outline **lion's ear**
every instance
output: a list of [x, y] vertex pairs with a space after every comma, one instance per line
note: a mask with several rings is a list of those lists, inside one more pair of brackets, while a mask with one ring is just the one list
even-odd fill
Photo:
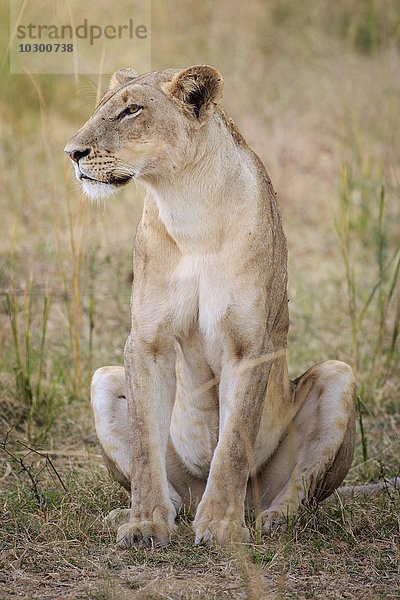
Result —
[[175, 74], [170, 82], [164, 84], [163, 89], [166, 94], [177, 99], [185, 105], [196, 119], [199, 124], [203, 124], [212, 111], [215, 105], [221, 100], [223, 92], [223, 78], [219, 71], [210, 66], [204, 65], [190, 67]]
[[109, 86], [109, 91], [110, 91], [138, 77], [138, 73], [134, 69], [130, 68], [123, 68], [114, 73], [111, 78]]

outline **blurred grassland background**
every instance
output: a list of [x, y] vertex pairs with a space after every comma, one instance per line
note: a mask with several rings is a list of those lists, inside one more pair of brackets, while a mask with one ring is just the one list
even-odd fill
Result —
[[[54, 598], [167, 598], [287, 598], [395, 598], [400, 542], [398, 536], [399, 491], [388, 490], [375, 499], [355, 499], [344, 506], [337, 500], [318, 511], [306, 511], [283, 531], [253, 541], [244, 557], [193, 547], [189, 522], [181, 516], [180, 537], [168, 551], [122, 553], [114, 548], [113, 534], [101, 525], [104, 514], [127, 500], [102, 467], [89, 408], [89, 382], [94, 369], [107, 364], [122, 364], [124, 343], [128, 334], [132, 243], [143, 202], [143, 191], [132, 184], [104, 205], [92, 206], [84, 199], [63, 151], [66, 140], [91, 115], [99, 88], [106, 89], [108, 82], [82, 76], [9, 76], [7, 60], [2, 67], [0, 109], [0, 440], [2, 444], [0, 482], [4, 511], [0, 549], [0, 597]], [[346, 483], [357, 484], [399, 475], [400, 197], [400, 3], [395, 0], [267, 0], [196, 2], [152, 0], [152, 68], [157, 69], [207, 63], [216, 66], [225, 77], [224, 106], [266, 166], [278, 195], [288, 239], [290, 316], [289, 359], [293, 378], [315, 363], [332, 357], [349, 362], [356, 372], [359, 388], [357, 453]], [[3, 57], [8, 45], [8, 12], [3, 1], [0, 25]]]

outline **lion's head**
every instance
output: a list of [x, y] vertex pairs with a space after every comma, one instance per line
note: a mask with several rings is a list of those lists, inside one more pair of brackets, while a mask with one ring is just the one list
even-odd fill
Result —
[[73, 162], [76, 176], [80, 180], [87, 195], [93, 198], [103, 197], [134, 178], [150, 182], [164, 176], [168, 176], [193, 161], [196, 150], [195, 137], [210, 118], [222, 95], [223, 81], [221, 74], [211, 66], [194, 66], [184, 70], [169, 69], [139, 76], [131, 69], [122, 69], [112, 76], [109, 89], [85, 125], [70, 138], [65, 150]]

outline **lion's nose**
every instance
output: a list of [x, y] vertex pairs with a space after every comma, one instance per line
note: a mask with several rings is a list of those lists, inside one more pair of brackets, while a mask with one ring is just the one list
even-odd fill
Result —
[[68, 146], [65, 149], [65, 151], [74, 162], [78, 163], [80, 159], [81, 159], [86, 156], [90, 153], [90, 148], [80, 149], [73, 148], [75, 149], [69, 149]]

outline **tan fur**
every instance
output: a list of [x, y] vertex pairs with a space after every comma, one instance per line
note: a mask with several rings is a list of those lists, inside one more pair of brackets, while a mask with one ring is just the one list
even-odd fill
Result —
[[262, 163], [218, 104], [222, 95], [223, 77], [212, 67], [198, 66], [183, 70], [167, 70], [140, 76], [127, 69], [112, 76], [111, 88], [87, 123], [73, 136], [65, 149], [73, 158], [78, 179], [85, 175], [84, 188], [91, 197], [102, 196], [134, 177], [148, 189], [143, 214], [135, 239], [131, 332], [125, 348], [125, 367], [108, 367], [97, 371], [93, 379], [92, 400], [96, 429], [108, 466], [120, 482], [131, 489], [132, 511], [110, 515], [111, 522], [119, 522], [117, 540], [122, 547], [169, 543], [177, 510], [183, 504], [197, 507], [194, 526], [197, 543], [248, 538], [244, 507], [261, 510], [265, 529], [298, 509], [302, 501], [323, 498], [341, 484], [353, 455], [355, 382], [350, 367], [334, 360], [314, 366], [295, 382], [289, 381], [286, 358], [288, 319], [286, 240], [274, 191]]

